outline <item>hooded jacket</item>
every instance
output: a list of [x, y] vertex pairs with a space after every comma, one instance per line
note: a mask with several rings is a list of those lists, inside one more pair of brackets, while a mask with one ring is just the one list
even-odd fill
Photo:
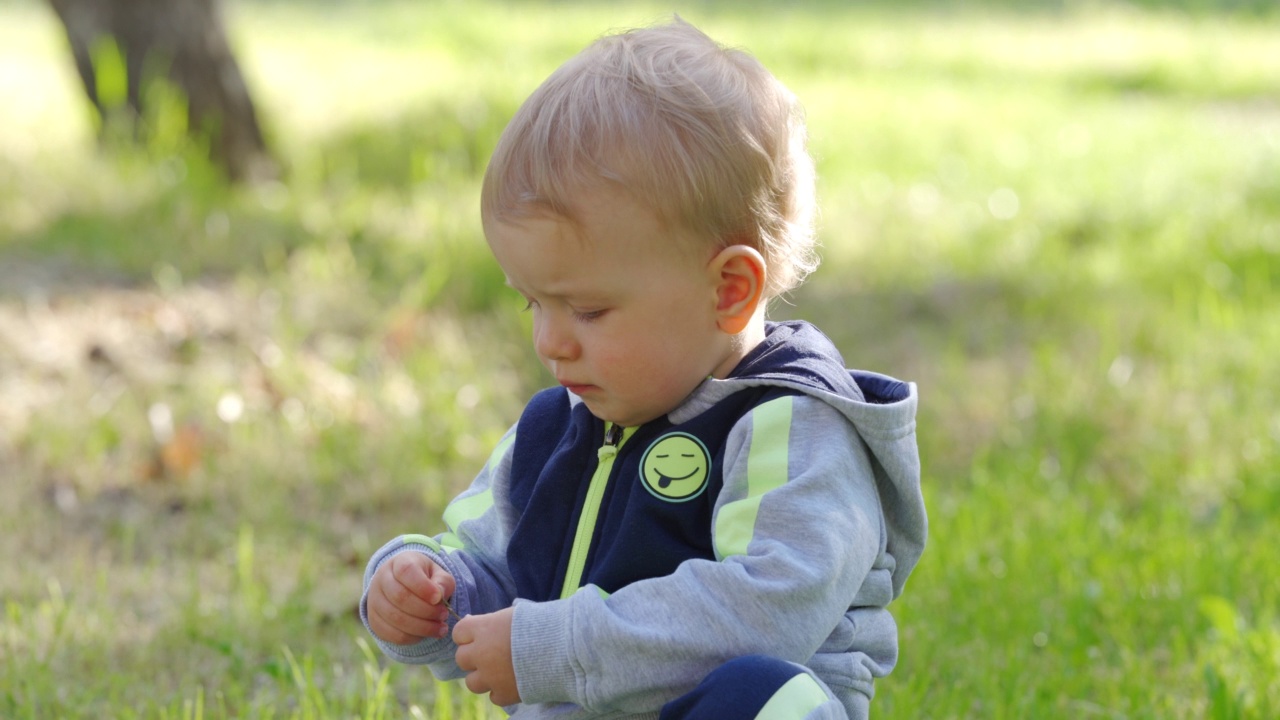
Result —
[[[491, 612], [514, 605], [511, 652], [522, 704], [508, 709], [518, 717], [655, 717], [662, 705], [692, 689], [709, 672], [734, 657], [763, 654], [806, 665], [855, 716], [863, 714], [876, 678], [889, 674], [897, 660], [897, 628], [886, 606], [900, 594], [924, 547], [927, 526], [915, 434], [916, 386], [878, 374], [848, 370], [834, 345], [812, 325], [798, 322], [768, 323], [766, 337], [726, 379], [706, 379], [676, 410], [636, 428], [619, 428], [594, 418], [580, 399], [561, 387], [542, 391], [531, 400], [518, 423], [505, 434], [476, 480], [444, 512], [448, 531], [435, 537], [408, 534], [391, 541], [370, 558], [364, 588], [380, 564], [401, 551], [426, 552], [458, 581], [452, 605], [460, 615]], [[402, 647], [375, 638], [385, 654], [401, 662], [428, 664], [441, 679], [461, 677], [451, 640], [428, 639]]]

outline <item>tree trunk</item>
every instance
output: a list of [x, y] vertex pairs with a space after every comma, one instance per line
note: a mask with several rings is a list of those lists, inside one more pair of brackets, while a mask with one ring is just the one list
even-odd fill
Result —
[[89, 99], [105, 121], [112, 108], [105, 108], [99, 94], [93, 47], [107, 36], [114, 39], [124, 62], [127, 82], [127, 109], [130, 122], [137, 124], [143, 113], [144, 85], [158, 68], [186, 95], [189, 132], [208, 137], [211, 157], [233, 181], [274, 176], [275, 167], [268, 154], [251, 97], [227, 41], [220, 0], [48, 0], [66, 29], [78, 73]]

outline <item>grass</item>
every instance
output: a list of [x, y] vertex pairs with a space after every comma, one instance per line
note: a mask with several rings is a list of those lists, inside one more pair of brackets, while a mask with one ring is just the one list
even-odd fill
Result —
[[[662, 17], [665, 6], [533, 3], [233, 4], [229, 19], [240, 56], [286, 174], [281, 182], [228, 190], [189, 147], [96, 150], [57, 27], [41, 4], [0, 4], [0, 96], [23, 99], [0, 107], [0, 520], [0, 674], [0, 717], [499, 717], [483, 700], [376, 657], [353, 614], [364, 559], [396, 532], [438, 530], [440, 506], [468, 480], [530, 392], [547, 381], [527, 350], [527, 329], [480, 240], [475, 198], [484, 161], [507, 116], [546, 73], [601, 31]], [[824, 267], [774, 315], [812, 318], [835, 338], [851, 364], [916, 380], [921, 388], [920, 438], [931, 523], [931, 546], [895, 608], [903, 641], [900, 667], [877, 687], [877, 718], [1265, 718], [1280, 715], [1280, 390], [1273, 359], [1280, 350], [1280, 28], [1269, 18], [1088, 5], [1030, 11], [764, 6], [697, 2], [680, 12], [722, 40], [751, 49], [806, 101], [822, 179]]]

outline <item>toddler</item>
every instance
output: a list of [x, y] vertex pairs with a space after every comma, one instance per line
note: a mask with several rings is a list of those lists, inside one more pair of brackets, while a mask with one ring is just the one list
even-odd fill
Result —
[[360, 615], [384, 652], [400, 662], [426, 664], [442, 679], [459, 678], [518, 718], [866, 718], [874, 680], [889, 673], [897, 661], [897, 628], [886, 606], [899, 595], [925, 544], [926, 522], [914, 434], [915, 386], [882, 375], [848, 370], [833, 344], [811, 324], [766, 321], [766, 304], [799, 284], [816, 265], [812, 228], [814, 176], [801, 110], [791, 93], [750, 55], [722, 47], [678, 18], [670, 24], [603, 37], [557, 70], [526, 101], [503, 133], [485, 175], [481, 216], [487, 241], [510, 286], [528, 302], [536, 354], [560, 385], [535, 394], [470, 487], [445, 509], [443, 535], [402, 535], [381, 548], [368, 563]]

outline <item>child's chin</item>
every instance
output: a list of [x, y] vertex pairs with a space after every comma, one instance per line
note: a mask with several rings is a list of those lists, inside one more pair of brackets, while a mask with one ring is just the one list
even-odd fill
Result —
[[624, 413], [619, 413], [617, 408], [602, 402], [598, 399], [591, 399], [583, 398], [583, 402], [594, 417], [603, 421], [616, 424], [625, 425]]

